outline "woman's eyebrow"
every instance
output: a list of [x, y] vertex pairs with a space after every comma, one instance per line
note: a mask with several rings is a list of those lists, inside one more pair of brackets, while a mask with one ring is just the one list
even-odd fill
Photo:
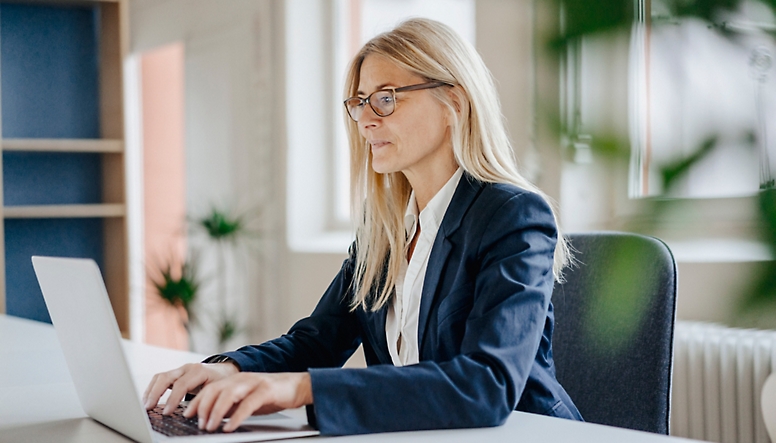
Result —
[[[381, 90], [387, 87], [388, 86], [393, 85], [390, 83], [385, 83], [378, 86], [373, 90], [376, 91]], [[361, 90], [357, 90], [357, 95], [366, 95], [366, 93]]]

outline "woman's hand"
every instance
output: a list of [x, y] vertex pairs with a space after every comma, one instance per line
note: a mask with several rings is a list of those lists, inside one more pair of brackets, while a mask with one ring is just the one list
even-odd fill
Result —
[[224, 417], [231, 417], [222, 429], [226, 432], [234, 431], [248, 416], [255, 414], [266, 414], [282, 410], [300, 407], [313, 402], [310, 373], [259, 373], [241, 372], [218, 381], [207, 384], [190, 403], [183, 415], [187, 417], [199, 416], [199, 428], [214, 432], [221, 424]]
[[174, 370], [157, 374], [153, 377], [143, 396], [142, 400], [146, 408], [150, 410], [156, 406], [161, 397], [168, 388], [172, 390], [164, 409], [163, 414], [171, 414], [188, 392], [195, 392], [201, 387], [230, 376], [239, 373], [239, 370], [233, 363], [223, 363], [207, 364], [201, 363], [187, 364]]

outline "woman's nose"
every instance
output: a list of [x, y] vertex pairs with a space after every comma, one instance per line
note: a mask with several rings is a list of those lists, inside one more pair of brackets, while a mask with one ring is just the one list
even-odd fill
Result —
[[377, 115], [369, 104], [366, 104], [359, 119], [359, 124], [363, 127], [370, 127], [375, 126], [381, 121], [381, 117]]

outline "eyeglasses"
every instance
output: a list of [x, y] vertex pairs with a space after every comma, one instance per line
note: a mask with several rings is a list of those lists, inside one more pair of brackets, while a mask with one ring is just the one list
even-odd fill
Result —
[[442, 86], [454, 86], [451, 84], [440, 81], [429, 82], [392, 89], [386, 89], [375, 91], [366, 98], [355, 97], [351, 97], [345, 100], [344, 104], [351, 119], [357, 123], [363, 114], [365, 104], [368, 104], [377, 116], [386, 117], [390, 115], [395, 111], [396, 105], [396, 93], [435, 88]]

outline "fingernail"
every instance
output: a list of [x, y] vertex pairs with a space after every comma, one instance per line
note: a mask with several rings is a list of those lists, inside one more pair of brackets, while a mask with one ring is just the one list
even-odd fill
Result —
[[201, 429], [203, 429], [205, 424], [205, 422], [203, 418], [199, 418], [198, 423], [198, 427]]

